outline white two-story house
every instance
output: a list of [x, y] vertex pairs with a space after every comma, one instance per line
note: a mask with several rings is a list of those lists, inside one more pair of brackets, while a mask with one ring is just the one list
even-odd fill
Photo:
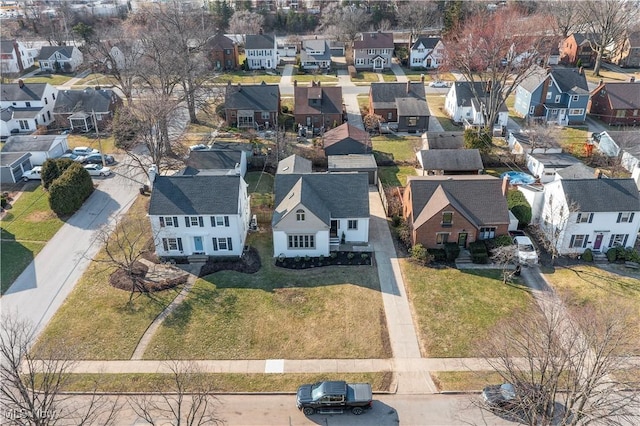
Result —
[[508, 121], [508, 110], [499, 92], [492, 93], [485, 82], [477, 82], [457, 81], [452, 85], [447, 94], [445, 100], [445, 110], [452, 120], [458, 123], [463, 123], [465, 127], [472, 126], [485, 126], [483, 111], [485, 107], [491, 100], [491, 96], [499, 96], [498, 100], [500, 104], [495, 123], [493, 123], [493, 128], [506, 128]]
[[248, 67], [252, 70], [267, 69], [276, 69], [279, 62], [279, 59], [276, 39], [273, 35], [260, 34], [256, 35], [246, 35], [245, 52]]
[[45, 46], [41, 48], [38, 60], [41, 71], [52, 72], [61, 72], [68, 73], [75, 72], [83, 62], [83, 54], [76, 46]]
[[443, 63], [445, 54], [445, 49], [444, 45], [439, 37], [419, 37], [411, 47], [409, 65], [412, 68], [436, 69]]
[[605, 178], [573, 179], [561, 178], [545, 184], [543, 191], [524, 187], [519, 187], [532, 206], [532, 220], [538, 224], [551, 243], [555, 244], [560, 255], [579, 254], [588, 248], [595, 252], [605, 252], [613, 246], [634, 247], [640, 226], [640, 195], [633, 179], [609, 179]]
[[247, 184], [241, 176], [201, 175], [155, 176], [154, 172], [150, 170], [151, 196], [148, 215], [155, 242], [156, 254], [161, 258], [186, 257], [192, 255], [203, 255], [221, 257], [238, 257], [242, 254], [250, 222], [250, 201], [247, 191]]
[[14, 39], [10, 40], [0, 40], [0, 71], [2, 74], [21, 73], [34, 65], [34, 60], [38, 53], [38, 50], [34, 48], [28, 48], [20, 41]]
[[[331, 251], [336, 251], [341, 243], [354, 244], [367, 244], [369, 237], [368, 173], [310, 173], [311, 165], [309, 161], [294, 155], [280, 162], [275, 182], [275, 207], [272, 222], [274, 257], [319, 256], [328, 256]], [[302, 162], [303, 171], [297, 170]]]
[[0, 93], [0, 136], [4, 138], [14, 134], [34, 132], [40, 125], [48, 125], [54, 120], [53, 111], [58, 91], [57, 88], [47, 83], [26, 83], [19, 79], [17, 83], [3, 84]]
[[381, 71], [385, 69], [390, 69], [394, 50], [394, 42], [393, 33], [373, 32], [368, 33], [362, 33], [360, 39], [354, 41], [353, 46], [354, 65], [356, 69], [361, 70]]

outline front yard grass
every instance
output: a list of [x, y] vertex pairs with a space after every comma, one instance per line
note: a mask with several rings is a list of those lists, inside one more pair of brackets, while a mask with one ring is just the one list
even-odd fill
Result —
[[3, 294], [13, 282], [35, 257], [44, 246], [65, 223], [49, 207], [47, 194], [40, 185], [36, 185], [34, 181], [24, 185], [22, 195], [15, 202], [0, 222], [1, 247], [0, 252], [0, 289]]
[[379, 157], [385, 157], [397, 162], [402, 162], [417, 163], [415, 152], [421, 148], [421, 137], [408, 136], [384, 135], [371, 137], [374, 154], [378, 160]]
[[[137, 296], [132, 304], [128, 303], [130, 293], [113, 287], [109, 283], [109, 275], [114, 271], [114, 267], [105, 264], [92, 262], [74, 289], [43, 332], [34, 349], [37, 356], [40, 345], [58, 344], [63, 341], [67, 347], [73, 348], [70, 355], [77, 359], [94, 360], [106, 359], [115, 360], [130, 359], [140, 339], [153, 320], [175, 297], [180, 288]], [[144, 217], [147, 211], [148, 197], [140, 196], [127, 214], [131, 217]], [[106, 253], [102, 251], [97, 255], [104, 257]]]
[[436, 118], [445, 131], [462, 131], [464, 130], [462, 126], [458, 126], [454, 123], [452, 121], [446, 113], [444, 109], [445, 101], [445, 95], [427, 95], [426, 98], [429, 108], [431, 115]]
[[114, 86], [117, 82], [113, 77], [105, 74], [97, 73], [92, 73], [87, 76], [76, 83], [76, 85], [81, 86]]
[[[370, 71], [361, 71], [356, 74], [356, 76], [351, 78], [352, 83], [364, 83], [379, 82], [379, 73]], [[395, 76], [392, 72], [391, 74], [386, 73], [387, 78], [394, 78], [388, 81], [395, 81]], [[382, 73], [384, 79], [385, 73]]]
[[558, 133], [558, 141], [561, 145], [564, 151], [569, 153], [581, 159], [585, 160], [585, 143], [588, 139], [588, 131], [586, 127], [575, 127], [565, 126], [560, 129]]
[[70, 75], [54, 74], [42, 74], [44, 75], [39, 75], [31, 77], [23, 78], [24, 83], [48, 83], [51, 85], [55, 86], [59, 85], [63, 85], [75, 76]]
[[440, 371], [431, 373], [431, 377], [434, 383], [440, 392], [453, 391], [477, 391], [481, 390], [486, 386], [490, 384], [495, 384], [504, 382], [504, 378], [496, 371]]
[[88, 147], [99, 150], [104, 153], [110, 153], [119, 152], [119, 149], [115, 147], [115, 138], [109, 134], [109, 136], [101, 135], [99, 139], [95, 136], [95, 132], [90, 134], [68, 134], [68, 144], [70, 149], [78, 147]]
[[[352, 383], [370, 383], [374, 392], [385, 392], [390, 391], [394, 375], [390, 372], [379, 372], [375, 373], [313, 373], [261, 374], [205, 373], [209, 383], [213, 384], [216, 392], [295, 392], [298, 386], [304, 383], [313, 383], [325, 380], [345, 380]], [[175, 378], [169, 374], [70, 374], [66, 379], [63, 390], [73, 392], [90, 392], [94, 391], [120, 393], [124, 392], [175, 391]]]
[[451, 73], [445, 72], [440, 72], [431, 70], [429, 71], [425, 70], [409, 69], [402, 67], [405, 74], [410, 81], [419, 81], [423, 75], [427, 84], [432, 81], [446, 81], [451, 82], [455, 81], [455, 77]]
[[247, 244], [259, 249], [262, 265], [257, 273], [250, 275], [229, 271], [218, 272], [198, 280], [185, 300], [165, 321], [153, 338], [144, 356], [145, 359], [249, 359], [386, 358], [391, 356], [385, 317], [376, 268], [372, 266], [336, 266], [297, 270], [288, 270], [275, 267], [272, 255], [273, 248], [270, 229], [250, 234]]
[[515, 310], [527, 307], [533, 301], [527, 288], [519, 285], [506, 285], [501, 282], [499, 270], [477, 270], [435, 269], [422, 266], [412, 262], [408, 259], [399, 259], [417, 325], [423, 357], [473, 357], [478, 355], [476, 349], [490, 334], [494, 326], [501, 320], [510, 316]]
[[553, 273], [546, 273], [545, 276], [552, 284], [557, 293], [564, 299], [569, 309], [587, 306], [600, 305], [605, 306], [618, 307], [622, 310], [628, 309], [631, 313], [630, 323], [636, 324], [633, 340], [629, 349], [636, 355], [640, 355], [640, 275], [637, 271], [633, 276], [625, 276], [606, 271], [591, 265], [581, 264], [562, 268], [556, 267]]
[[263, 81], [268, 84], [275, 84], [279, 83], [281, 79], [281, 75], [271, 75], [261, 71], [236, 71], [232, 72], [225, 72], [214, 79], [214, 83], [225, 84], [230, 81], [233, 84], [241, 83], [244, 84], [259, 84]]
[[383, 185], [388, 186], [406, 186], [408, 176], [416, 176], [416, 171], [415, 167], [411, 166], [399, 166], [395, 165], [393, 166], [384, 166], [378, 167], [378, 174], [379, 178]]

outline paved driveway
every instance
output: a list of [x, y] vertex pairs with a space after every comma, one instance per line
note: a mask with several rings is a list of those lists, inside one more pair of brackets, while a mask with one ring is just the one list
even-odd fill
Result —
[[[117, 174], [108, 178], [93, 180], [99, 185], [80, 210], [69, 219], [23, 272], [0, 300], [0, 307], [3, 314], [17, 315], [32, 322], [38, 334], [59, 308], [89, 265], [90, 261], [100, 249], [100, 245], [94, 242], [95, 232], [111, 220], [125, 213], [130, 207], [139, 191], [140, 184]], [[117, 166], [114, 171], [119, 171]]]

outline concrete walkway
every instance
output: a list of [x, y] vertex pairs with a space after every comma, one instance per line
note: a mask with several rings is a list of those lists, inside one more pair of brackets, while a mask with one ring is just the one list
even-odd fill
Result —
[[391, 66], [391, 70], [392, 70], [396, 77], [397, 82], [406, 82], [409, 80], [408, 79], [404, 72], [402, 68], [397, 62], [397, 60], [392, 60]]

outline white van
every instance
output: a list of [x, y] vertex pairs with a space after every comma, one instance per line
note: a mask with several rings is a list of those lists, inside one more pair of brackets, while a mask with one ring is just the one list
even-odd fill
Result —
[[525, 236], [517, 236], [512, 240], [516, 246], [519, 263], [524, 264], [538, 264], [538, 255], [534, 246], [532, 242], [529, 237]]

